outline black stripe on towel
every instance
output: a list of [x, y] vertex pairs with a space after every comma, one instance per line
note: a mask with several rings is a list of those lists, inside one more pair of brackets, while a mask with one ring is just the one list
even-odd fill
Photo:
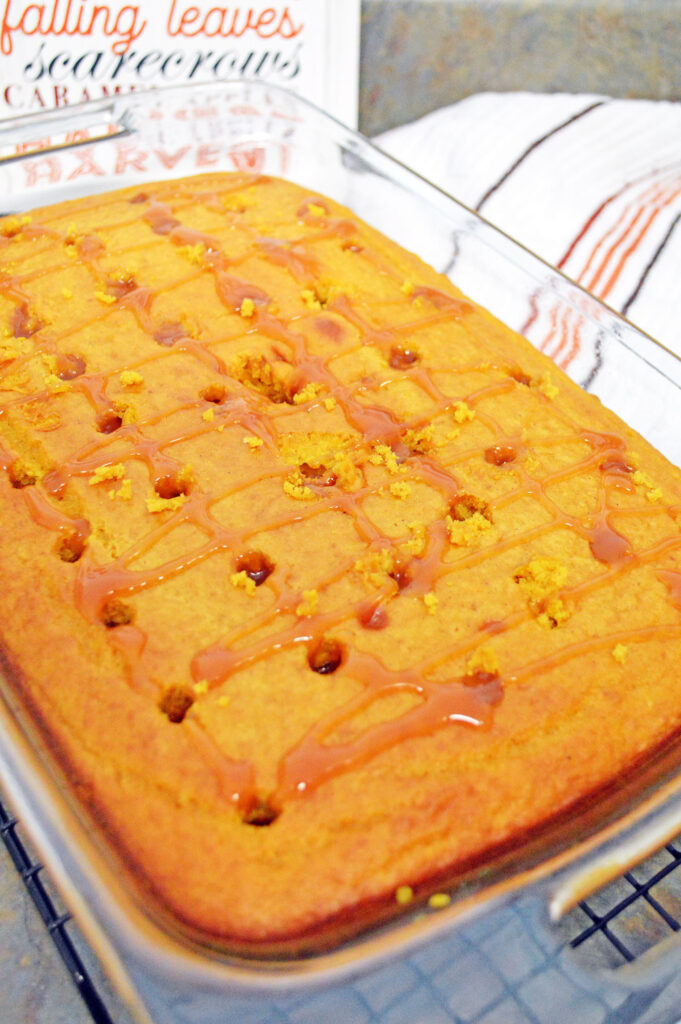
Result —
[[681, 218], [681, 213], [678, 213], [670, 225], [665, 235], [643, 270], [641, 275], [633, 291], [621, 308], [622, 315], [626, 315], [629, 309], [638, 296], [651, 270], [663, 252]]
[[607, 100], [600, 100], [591, 104], [585, 109], [574, 114], [569, 118], [549, 131], [529, 145], [525, 150], [494, 184], [487, 191], [474, 208], [479, 212], [483, 206], [528, 156], [544, 142], [557, 133], [588, 114], [595, 109], [607, 103]]

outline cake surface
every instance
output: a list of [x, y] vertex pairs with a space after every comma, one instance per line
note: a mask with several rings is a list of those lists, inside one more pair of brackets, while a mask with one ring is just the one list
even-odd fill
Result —
[[0, 632], [2, 661], [78, 794], [133, 874], [184, 925], [241, 950], [299, 941], [338, 921], [346, 931], [362, 907], [416, 898], [438, 879], [523, 836], [632, 771], [681, 728], [675, 673], [681, 657], [681, 472], [523, 340], [457, 291], [450, 282], [330, 200], [275, 178], [215, 174], [132, 188], [0, 220]]

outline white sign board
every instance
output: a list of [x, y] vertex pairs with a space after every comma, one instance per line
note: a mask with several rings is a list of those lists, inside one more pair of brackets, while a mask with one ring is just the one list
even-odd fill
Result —
[[246, 77], [291, 88], [354, 128], [357, 120], [359, 32], [359, 0], [299, 0], [216, 4], [210, 0], [140, 0], [136, 4], [118, 0], [43, 0], [37, 3], [0, 0], [0, 117], [9, 117], [155, 86], [200, 81], [218, 82]]

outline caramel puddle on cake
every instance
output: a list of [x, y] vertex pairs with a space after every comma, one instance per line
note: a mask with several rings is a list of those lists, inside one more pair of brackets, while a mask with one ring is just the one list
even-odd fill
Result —
[[[140, 222], [166, 244], [198, 252], [197, 268], [175, 285], [210, 278], [225, 310], [243, 317], [243, 334], [268, 339], [292, 374], [284, 384], [269, 377], [266, 362], [251, 367], [241, 380], [212, 349], [213, 341], [196, 339], [180, 322], [157, 323], [153, 310], [161, 292], [129, 276], [107, 281], [106, 307], [87, 323], [99, 322], [114, 310], [128, 310], [157, 349], [144, 366], [184, 350], [225, 382], [157, 415], [127, 423], [125, 409], [110, 400], [107, 389], [116, 372], [91, 373], [79, 355], [60, 351], [67, 340], [46, 332], [23, 285], [36, 275], [1, 274], [0, 293], [15, 304], [9, 321], [13, 336], [33, 345], [0, 368], [0, 378], [21, 370], [39, 353], [53, 361], [58, 381], [87, 400], [99, 436], [50, 469], [37, 482], [8, 449], [0, 451], [0, 463], [22, 494], [34, 523], [57, 534], [59, 558], [77, 564], [75, 603], [87, 620], [105, 626], [109, 642], [126, 660], [131, 686], [158, 703], [167, 717], [185, 731], [223, 783], [225, 798], [237, 804], [249, 824], [270, 824], [287, 803], [405, 741], [451, 727], [488, 728], [506, 687], [584, 655], [610, 649], [617, 643], [639, 643], [681, 635], [681, 624], [646, 626], [569, 644], [521, 666], [475, 670], [446, 680], [431, 678], [438, 667], [473, 653], [485, 637], [500, 635], [547, 611], [545, 601], [489, 622], [402, 670], [389, 669], [376, 655], [344, 648], [332, 639], [334, 630], [352, 620], [368, 631], [387, 629], [394, 601], [419, 596], [434, 611], [438, 583], [520, 544], [565, 528], [583, 538], [602, 572], [582, 584], [560, 587], [552, 596], [577, 609], [580, 602], [616, 578], [681, 547], [678, 536], [638, 552], [613, 523], [615, 494], [635, 492], [624, 437], [587, 430], [563, 411], [554, 411], [570, 439], [587, 443], [585, 458], [538, 479], [525, 465], [526, 444], [520, 436], [506, 436], [498, 422], [481, 406], [485, 399], [535, 384], [520, 368], [491, 358], [468, 371], [500, 370], [504, 375], [453, 401], [419, 355], [418, 332], [438, 324], [465, 323], [475, 307], [432, 287], [409, 283], [402, 289], [418, 313], [402, 323], [375, 325], [352, 297], [342, 292], [321, 297], [315, 287], [320, 265], [312, 247], [333, 241], [402, 285], [395, 267], [381, 253], [358, 241], [359, 228], [350, 218], [331, 216], [329, 204], [316, 196], [302, 202], [296, 214], [308, 233], [292, 240], [260, 237], [249, 225], [250, 245], [242, 255], [228, 255], [214, 236], [182, 224], [182, 209], [196, 200], [220, 208], [225, 195], [267, 185], [268, 178], [241, 176], [219, 192], [191, 194], [167, 184], [131, 196], [129, 223]], [[310, 466], [298, 486], [314, 503], [268, 516], [249, 527], [227, 527], [214, 516], [213, 507], [235, 491], [208, 492], [183, 477], [183, 463], [172, 455], [173, 446], [237, 426], [275, 455], [283, 422], [296, 408], [332, 401], [356, 435], [354, 453], [373, 453], [403, 488], [422, 483], [439, 495], [456, 524], [479, 515], [481, 530], [493, 524], [495, 512], [524, 497], [540, 503], [548, 522], [451, 557], [452, 542], [446, 516], [424, 525], [420, 549], [404, 557], [405, 538], [383, 536], [362, 508], [372, 490], [363, 480], [355, 490], [342, 490], [332, 472], [325, 477]], [[191, 712], [193, 704], [246, 666], [297, 645], [306, 647], [310, 669], [324, 675], [343, 672], [362, 685], [359, 694], [316, 722], [280, 760], [276, 789], [262, 802], [254, 765], [226, 757]], [[147, 636], [136, 623], [131, 597], [175, 578], [222, 551], [234, 554], [245, 586], [267, 587], [274, 601], [263, 615], [193, 654], [190, 685], [159, 694], [143, 666]], [[388, 552], [394, 566], [376, 596], [325, 612], [317, 611], [316, 598], [352, 567], [344, 563], [305, 596], [280, 579], [275, 565], [252, 547], [254, 538], [330, 510], [348, 515], [367, 550]], [[58, 508], [69, 482], [133, 462], [144, 464], [157, 497], [170, 504], [162, 522], [108, 564], [95, 564], [87, 547], [91, 524]], [[342, 382], [331, 367], [335, 355], [316, 355], [293, 319], [279, 315], [271, 295], [239, 273], [254, 252], [297, 282], [320, 333], [340, 346], [346, 327], [382, 354], [389, 370], [359, 387]], [[456, 457], [450, 464], [408, 439], [441, 414], [452, 415], [452, 424], [478, 416], [494, 439], [462, 453], [518, 475], [518, 486], [489, 504], [465, 492], [456, 478]], [[31, 226], [31, 237], [65, 247], [98, 285], [106, 275], [99, 266], [108, 249], [95, 232], [75, 240], [50, 228], [49, 221]], [[566, 514], [549, 495], [549, 487], [593, 469], [600, 470], [598, 508], [587, 518]], [[367, 397], [406, 380], [432, 402], [429, 417], [404, 421], [392, 409]], [[148, 570], [134, 565], [164, 537], [182, 525], [194, 527], [205, 539], [199, 546]], [[374, 704], [399, 693], [416, 699], [408, 711], [353, 735], [350, 723]], [[163, 433], [164, 420], [193, 409], [204, 414], [194, 427]], [[54, 399], [50, 387], [4, 401], [0, 411]], [[681, 610], [681, 573], [659, 570], [673, 606]], [[252, 472], [249, 485], [287, 476], [289, 466]], [[635, 510], [640, 515], [679, 511], [656, 505]], [[548, 387], [533, 389], [537, 401], [551, 401]], [[274, 626], [274, 632], [254, 635], [262, 625]], [[277, 622], [293, 615], [296, 620], [278, 629]], [[118, 200], [96, 198], [90, 208]]]

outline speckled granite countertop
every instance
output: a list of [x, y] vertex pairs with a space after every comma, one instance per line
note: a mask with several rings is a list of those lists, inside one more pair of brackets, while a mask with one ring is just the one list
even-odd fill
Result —
[[26, 897], [4, 846], [0, 846], [0, 975], [5, 1009], [12, 1012], [8, 1019], [26, 1024], [78, 1024], [85, 1024], [89, 1019], [84, 1007], [79, 1006], [73, 985], [62, 965], [48, 933], [37, 913]]
[[520, 90], [555, 92], [603, 93], [613, 96], [681, 100], [681, 5], [675, 0], [447, 0], [362, 0], [362, 31], [360, 128], [370, 136], [476, 92]]
[[[92, 1017], [67, 970], [47, 929], [23, 885], [4, 844], [0, 842], [0, 1019], [3, 1024], [92, 1024]], [[73, 921], [67, 924], [68, 935], [97, 992], [115, 1024], [133, 1024], [129, 1013], [114, 994], [93, 955]], [[40, 878], [59, 915], [65, 910], [58, 894], [51, 884], [46, 872], [41, 871]], [[18, 835], [32, 861], [36, 861], [19, 824]]]

